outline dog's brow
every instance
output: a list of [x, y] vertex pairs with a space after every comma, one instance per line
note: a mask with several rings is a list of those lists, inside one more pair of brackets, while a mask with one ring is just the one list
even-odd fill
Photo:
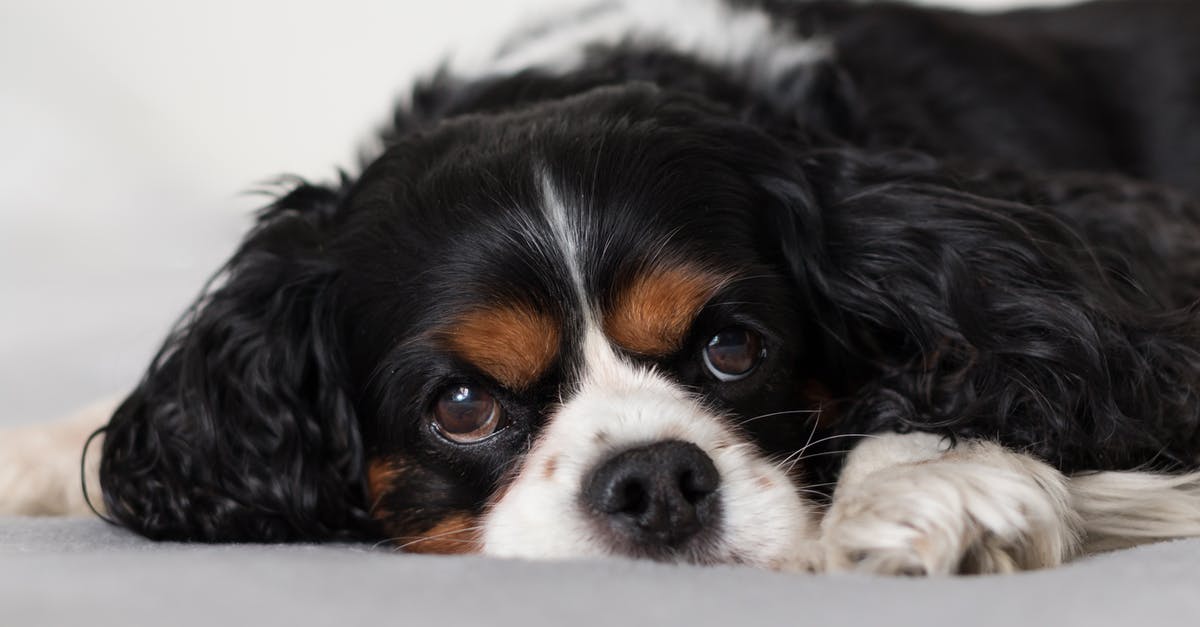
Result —
[[537, 381], [553, 363], [558, 355], [560, 340], [559, 324], [554, 318], [527, 305], [516, 303], [507, 303], [471, 309], [441, 330], [439, 334], [450, 350], [508, 388], [522, 391]]
[[605, 333], [617, 344], [628, 351], [640, 354], [659, 357], [669, 355], [679, 349], [695, 319], [705, 304], [730, 279], [728, 275], [690, 265], [670, 265], [650, 268], [641, 272], [618, 289], [604, 316]]

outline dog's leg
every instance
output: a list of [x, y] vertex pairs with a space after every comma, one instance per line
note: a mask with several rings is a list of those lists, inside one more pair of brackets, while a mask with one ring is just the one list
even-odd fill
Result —
[[886, 574], [933, 575], [963, 573], [995, 573], [1058, 565], [1079, 551], [1082, 526], [1073, 504], [1068, 479], [1057, 470], [1033, 458], [989, 442], [963, 441], [953, 448], [940, 437], [926, 434], [885, 434], [863, 441], [849, 455], [829, 510], [822, 523], [822, 542], [827, 570], [856, 570]]
[[[116, 401], [104, 401], [88, 407], [65, 421], [42, 425], [35, 425], [0, 431], [0, 515], [90, 515], [81, 486], [81, 458], [84, 444], [90, 434], [106, 423], [116, 406]], [[94, 506], [101, 511], [103, 507], [98, 477], [101, 436], [92, 441], [85, 472], [89, 495]]]

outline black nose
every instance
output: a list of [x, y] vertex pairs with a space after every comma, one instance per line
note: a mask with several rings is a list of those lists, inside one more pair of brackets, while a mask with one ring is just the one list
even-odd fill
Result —
[[715, 520], [717, 507], [715, 493], [721, 478], [708, 454], [694, 444], [673, 440], [622, 451], [598, 465], [584, 484], [583, 497], [593, 510], [601, 514], [605, 522], [612, 530], [639, 545], [654, 547], [677, 547]]

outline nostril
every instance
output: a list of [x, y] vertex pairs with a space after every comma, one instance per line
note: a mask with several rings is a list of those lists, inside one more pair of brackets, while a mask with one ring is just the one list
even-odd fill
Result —
[[646, 487], [639, 479], [627, 479], [619, 484], [616, 494], [616, 498], [610, 513], [622, 513], [635, 516], [644, 513], [649, 507], [649, 497]]
[[679, 477], [679, 484], [681, 493], [684, 499], [689, 503], [694, 505], [712, 494], [717, 488], [716, 482], [711, 480], [707, 477], [700, 477], [701, 474], [693, 470], [684, 470]]

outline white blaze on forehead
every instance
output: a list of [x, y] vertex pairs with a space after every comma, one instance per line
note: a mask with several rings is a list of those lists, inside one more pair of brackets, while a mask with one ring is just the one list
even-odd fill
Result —
[[[544, 170], [538, 173], [542, 197], [542, 208], [549, 227], [553, 247], [557, 249], [567, 269], [577, 301], [577, 305], [585, 312], [590, 310], [591, 304], [586, 292], [586, 284], [584, 279], [581, 241], [585, 235], [581, 230], [585, 224], [584, 220], [572, 219], [568, 207], [562, 200], [558, 190], [549, 173]], [[538, 234], [534, 233], [532, 238], [539, 239]]]
[[531, 68], [552, 72], [568, 72], [580, 66], [589, 46], [614, 46], [626, 43], [656, 45], [716, 66], [751, 73], [761, 79], [772, 79], [793, 70], [798, 66], [822, 60], [830, 55], [830, 44], [824, 40], [803, 38], [775, 20], [761, 7], [734, 7], [724, 0], [613, 0], [593, 5], [576, 13], [519, 34], [493, 50], [483, 50], [469, 55], [457, 54], [450, 60], [450, 72], [463, 76], [508, 74]]

